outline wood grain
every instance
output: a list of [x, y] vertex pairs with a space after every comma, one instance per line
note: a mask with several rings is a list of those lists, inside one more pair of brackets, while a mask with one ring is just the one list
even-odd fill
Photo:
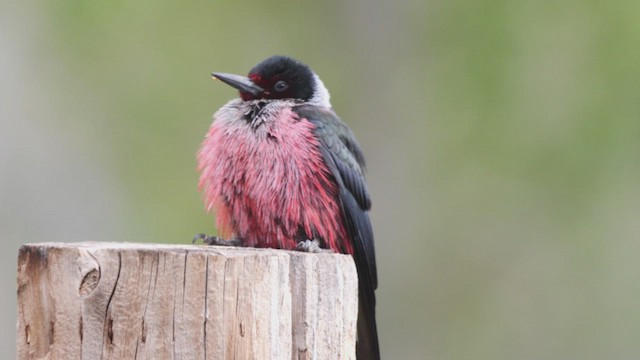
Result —
[[357, 274], [351, 256], [338, 254], [314, 254], [268, 249], [117, 243], [40, 243], [21, 246], [18, 262], [18, 310], [17, 345], [18, 359], [355, 359], [357, 307]]

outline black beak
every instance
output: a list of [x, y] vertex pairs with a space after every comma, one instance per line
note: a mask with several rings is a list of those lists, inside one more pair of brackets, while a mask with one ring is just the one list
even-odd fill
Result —
[[260, 86], [256, 85], [253, 81], [246, 77], [238, 75], [222, 73], [212, 73], [212, 77], [221, 81], [237, 89], [241, 92], [250, 93], [255, 96], [261, 95], [264, 91]]

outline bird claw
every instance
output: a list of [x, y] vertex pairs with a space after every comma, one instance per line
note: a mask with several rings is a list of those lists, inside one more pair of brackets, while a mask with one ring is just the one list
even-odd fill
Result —
[[325, 249], [320, 247], [320, 245], [319, 241], [315, 239], [311, 240], [307, 239], [308, 240], [301, 241], [297, 244], [296, 249], [296, 250], [304, 252], [313, 253], [331, 253], [334, 252], [330, 249]]
[[204, 243], [205, 241], [206, 243], [207, 235], [203, 233], [199, 233], [194, 236], [192, 240], [192, 244], [195, 244], [198, 240], [202, 239]]
[[203, 243], [207, 245], [228, 246], [240, 246], [241, 242], [237, 239], [225, 240], [216, 236], [208, 236], [203, 233], [201, 233], [194, 236], [192, 243], [195, 244], [198, 240], [202, 239]]

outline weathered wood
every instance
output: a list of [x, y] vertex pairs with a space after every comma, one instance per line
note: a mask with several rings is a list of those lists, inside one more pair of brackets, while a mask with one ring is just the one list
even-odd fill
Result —
[[180, 246], [149, 244], [95, 243], [41, 243], [24, 245], [20, 250], [18, 262], [18, 309], [17, 346], [19, 359], [354, 359], [357, 315], [357, 274], [351, 256], [336, 254], [310, 254], [281, 250], [203, 246]]

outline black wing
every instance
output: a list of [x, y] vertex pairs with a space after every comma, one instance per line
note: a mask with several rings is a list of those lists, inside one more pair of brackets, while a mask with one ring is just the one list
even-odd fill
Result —
[[320, 141], [322, 154], [327, 165], [338, 185], [341, 208], [348, 235], [353, 242], [354, 252], [353, 256], [356, 264], [359, 278], [359, 306], [357, 359], [379, 359], [379, 353], [375, 311], [376, 300], [374, 291], [377, 287], [377, 276], [373, 232], [367, 211], [371, 208], [371, 201], [364, 177], [365, 165], [365, 160], [353, 133], [337, 116], [333, 111], [323, 109], [310, 105], [302, 105], [294, 108], [299, 117], [309, 120], [315, 127], [314, 133]]

